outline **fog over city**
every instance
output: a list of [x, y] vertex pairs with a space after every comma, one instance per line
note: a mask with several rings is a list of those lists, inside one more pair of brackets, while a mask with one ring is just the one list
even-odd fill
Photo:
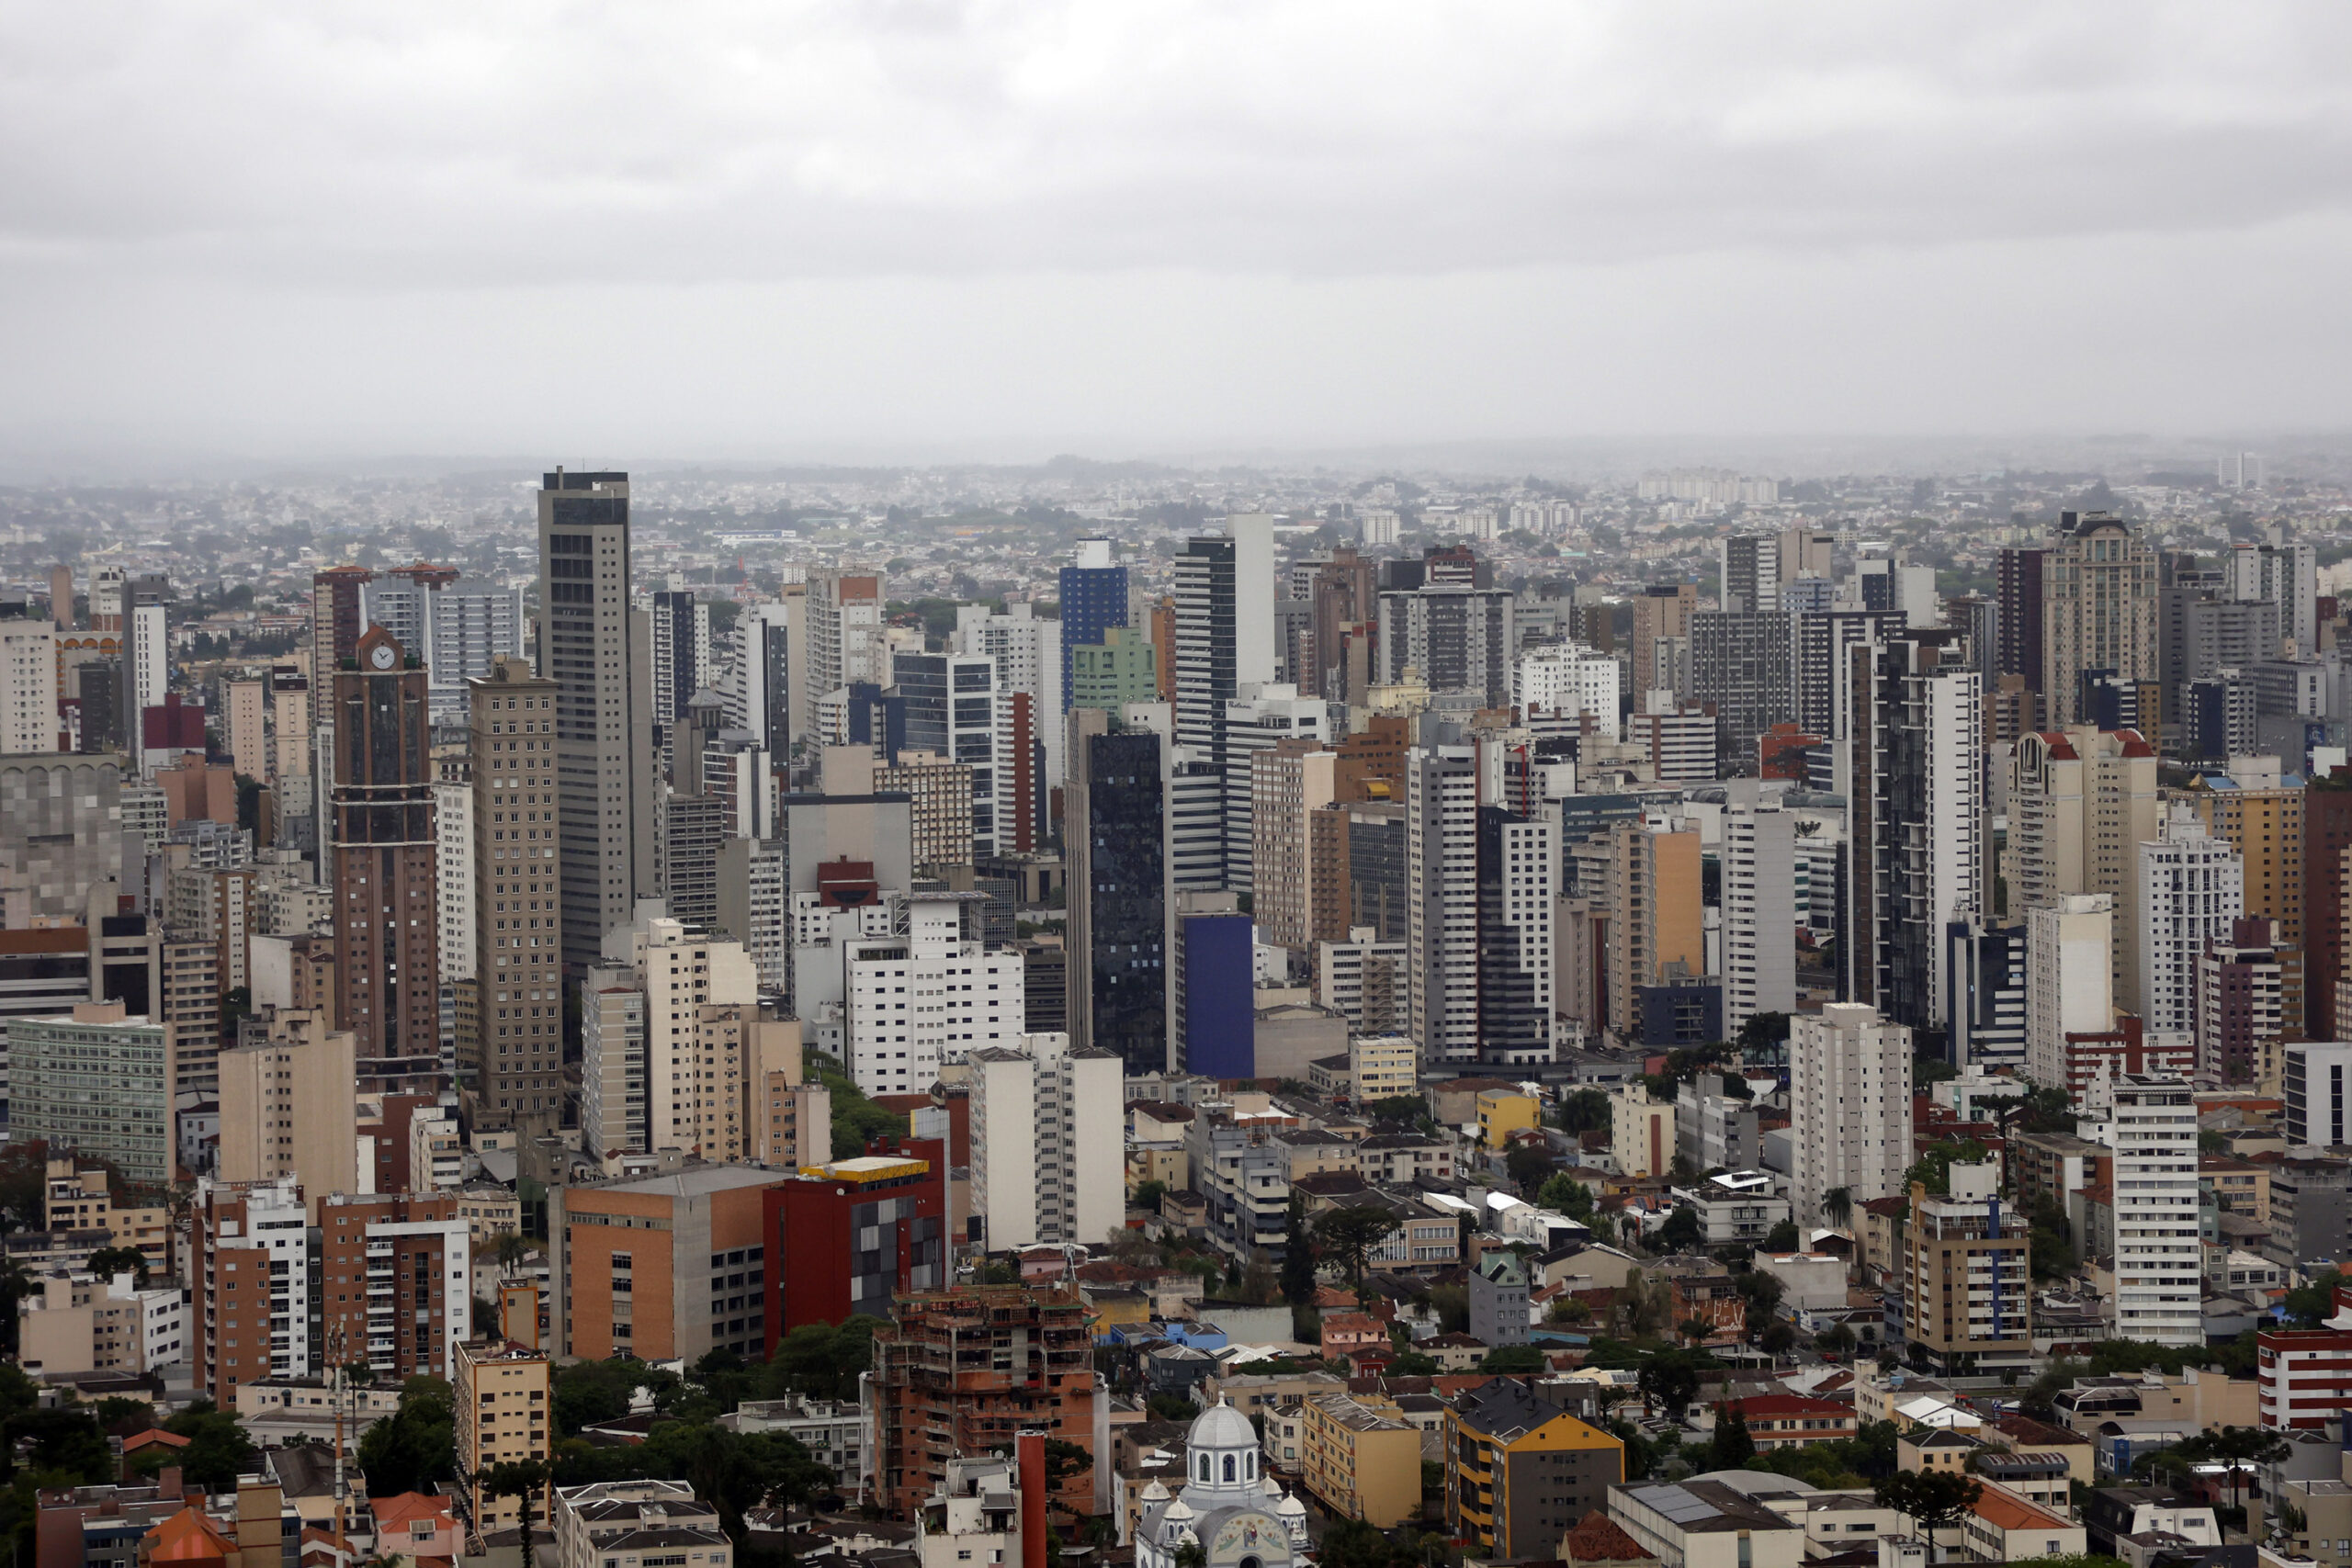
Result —
[[1, 462], [11, 479], [213, 471], [216, 464], [571, 452], [581, 460], [1035, 461], [1058, 452], [1195, 463], [1281, 455], [1369, 466], [1415, 453], [1567, 474], [1686, 460], [1796, 469], [2070, 459], [2101, 434], [2271, 446], [2352, 426], [2345, 379], [2348, 17], [2324, 6], [1786, 6], [945, 4], [479, 6], [96, 5], [0, 8]]

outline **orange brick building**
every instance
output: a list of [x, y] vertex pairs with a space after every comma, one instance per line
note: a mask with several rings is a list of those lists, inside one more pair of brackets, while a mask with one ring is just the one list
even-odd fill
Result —
[[876, 1335], [874, 1502], [899, 1517], [911, 1517], [942, 1484], [949, 1458], [1012, 1447], [1018, 1433], [1032, 1429], [1077, 1444], [1097, 1456], [1094, 1467], [1066, 1483], [1062, 1500], [1083, 1513], [1109, 1512], [1109, 1394], [1092, 1368], [1092, 1333], [1086, 1306], [1069, 1292], [1013, 1286], [978, 1286], [899, 1297], [894, 1321]]
[[791, 1178], [775, 1170], [739, 1166], [696, 1165], [671, 1173], [549, 1191], [555, 1301], [561, 1303], [564, 1342], [553, 1348], [558, 1354], [598, 1359], [624, 1352], [648, 1360], [680, 1358], [692, 1361], [718, 1348], [757, 1357], [765, 1348], [765, 1304], [770, 1282], [779, 1278], [778, 1262], [768, 1256], [763, 1227], [763, 1193]]

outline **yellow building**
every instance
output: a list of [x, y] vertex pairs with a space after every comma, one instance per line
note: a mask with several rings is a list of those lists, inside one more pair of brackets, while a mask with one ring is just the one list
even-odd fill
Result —
[[1476, 1098], [1476, 1119], [1483, 1145], [1498, 1149], [1512, 1132], [1535, 1131], [1541, 1128], [1541, 1103], [1532, 1096], [1521, 1093], [1489, 1090], [1480, 1092]]
[[[503, 1340], [466, 1342], [455, 1347], [455, 1442], [459, 1483], [465, 1490], [478, 1529], [487, 1531], [519, 1523], [520, 1504], [514, 1495], [487, 1494], [481, 1484], [485, 1474], [503, 1462], [551, 1459], [551, 1393], [548, 1358], [543, 1352]], [[546, 1496], [533, 1507], [537, 1518], [548, 1517]]]
[[1609, 1488], [1623, 1482], [1623, 1444], [1514, 1380], [1497, 1379], [1461, 1395], [1444, 1418], [1446, 1519], [1455, 1536], [1470, 1542], [1469, 1555], [1504, 1559], [1552, 1557], [1562, 1537], [1589, 1512], [1609, 1508]]
[[1418, 1511], [1421, 1490], [1420, 1432], [1385, 1399], [1333, 1393], [1308, 1400], [1301, 1409], [1299, 1442], [1304, 1483], [1320, 1503], [1336, 1516], [1364, 1520], [1382, 1529], [1393, 1529]]
[[110, 1233], [114, 1247], [136, 1248], [156, 1271], [169, 1271], [171, 1231], [168, 1210], [163, 1207], [131, 1209], [115, 1207], [105, 1168], [80, 1169], [72, 1156], [50, 1159], [46, 1166], [46, 1228], [51, 1230], [104, 1230]]

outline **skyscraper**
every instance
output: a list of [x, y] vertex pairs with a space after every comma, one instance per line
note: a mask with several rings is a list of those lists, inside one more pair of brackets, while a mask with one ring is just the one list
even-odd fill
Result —
[[311, 677], [321, 687], [326, 686], [344, 660], [354, 655], [359, 635], [368, 624], [363, 591], [374, 579], [374, 572], [353, 563], [322, 570], [313, 575]]
[[1170, 1066], [1167, 984], [1169, 899], [1167, 854], [1169, 758], [1166, 738], [1146, 728], [1103, 733], [1099, 710], [1077, 709], [1071, 714], [1071, 776], [1065, 813], [1070, 851], [1069, 1014], [1074, 1047], [1114, 1051], [1134, 1073], [1163, 1070]]
[[2144, 537], [2134, 536], [2122, 520], [2108, 513], [2065, 513], [2041, 565], [2042, 695], [2047, 725], [2057, 728], [2077, 722], [2080, 676], [2088, 670], [2108, 670], [2131, 682], [2154, 680], [2159, 677], [2155, 627], [2157, 589], [2154, 553]]
[[458, 1010], [471, 1023], [458, 1032], [458, 1080], [471, 1124], [548, 1128], [561, 1122], [562, 924], [558, 773], [560, 682], [533, 674], [524, 660], [505, 659], [485, 678], [469, 682], [469, 731], [475, 943], [472, 1007]]
[[628, 476], [619, 472], [568, 472], [547, 473], [538, 503], [542, 599], [541, 673], [557, 682], [556, 738], [563, 948], [566, 967], [580, 971], [599, 959], [604, 931], [630, 919], [636, 898], [656, 897], [657, 756], [650, 740], [652, 719], [650, 618], [631, 609]]
[[[1102, 645], [1107, 629], [1128, 626], [1129, 590], [1127, 568], [1114, 564], [1112, 543], [1107, 537], [1079, 540], [1073, 561], [1059, 570], [1060, 678], [1061, 708], [1066, 712], [1072, 705], [1071, 649], [1080, 645]], [[1058, 715], [1045, 715], [1045, 722], [1058, 728]]]
[[1471, 745], [1442, 744], [1411, 750], [1407, 761], [1407, 934], [1413, 1034], [1425, 1063], [1489, 1061], [1500, 1064], [1550, 1059], [1557, 966], [1558, 826], [1555, 818], [1525, 816], [1480, 803], [1477, 749]]
[[2114, 1190], [2133, 1196], [2129, 1224], [2118, 1222], [2114, 1240], [2114, 1331], [2120, 1338], [2165, 1345], [2202, 1344], [2198, 1113], [2190, 1084], [2179, 1077], [2132, 1073], [2094, 1078], [2084, 1132], [2111, 1151]]
[[788, 755], [793, 739], [805, 732], [804, 695], [795, 684], [797, 620], [805, 620], [801, 601], [786, 600], [750, 605], [740, 615], [736, 628], [737, 648], [730, 694], [730, 716], [734, 723], [752, 735], [763, 748], [778, 757]]
[[2157, 837], [2160, 821], [2156, 752], [2136, 731], [2103, 731], [2079, 725], [2066, 730], [2029, 733], [2018, 740], [2009, 764], [2007, 882], [2011, 911], [2041, 907], [2072, 893], [2105, 893], [2113, 898], [2117, 928], [2112, 966], [2115, 996], [2132, 999], [2140, 996], [2139, 962], [2143, 945], [2138, 936], [2138, 845]]
[[1907, 630], [1850, 650], [1863, 691], [1855, 693], [1849, 808], [1854, 866], [1852, 931], [1848, 934], [1849, 994], [1899, 1024], [1935, 1028], [1944, 989], [1945, 932], [1950, 921], [1983, 912], [1983, 829], [1977, 743], [1982, 678], [1965, 660], [1965, 640], [1950, 632]]
[[436, 860], [428, 696], [424, 671], [389, 633], [371, 627], [356, 643], [356, 667], [334, 673], [335, 778], [331, 797], [339, 1021], [356, 1036], [359, 1057], [439, 1056]]
[[466, 682], [487, 674], [498, 659], [524, 655], [522, 590], [461, 579], [456, 569], [418, 565], [387, 571], [380, 580], [360, 585], [365, 624], [382, 626], [424, 660], [436, 723], [464, 723], [468, 705]]
[[1400, 683], [1411, 669], [1433, 693], [1465, 693], [1478, 706], [1499, 707], [1510, 704], [1518, 650], [1514, 624], [1515, 596], [1508, 590], [1453, 581], [1430, 581], [1411, 591], [1380, 593], [1379, 679], [1384, 683]]
[[1718, 540], [1719, 601], [1723, 613], [1744, 614], [1780, 609], [1780, 535], [1735, 534]]

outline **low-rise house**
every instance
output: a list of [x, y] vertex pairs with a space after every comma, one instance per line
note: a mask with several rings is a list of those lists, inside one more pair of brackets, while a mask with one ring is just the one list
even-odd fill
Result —
[[1984, 1562], [2017, 1562], [2034, 1558], [2084, 1553], [2088, 1550], [2086, 1529], [2054, 1511], [2035, 1504], [1996, 1483], [1985, 1483], [1968, 1515], [1962, 1521], [1962, 1533], [1969, 1556]]
[[1724, 1410], [1739, 1414], [1759, 1452], [1854, 1436], [1857, 1428], [1854, 1408], [1841, 1402], [1785, 1393], [1765, 1393], [1724, 1402]]
[[1677, 1483], [1646, 1482], [1611, 1488], [1608, 1517], [1664, 1568], [1798, 1568], [1807, 1556], [1805, 1527], [1736, 1488], [1719, 1480], [1694, 1479]]

